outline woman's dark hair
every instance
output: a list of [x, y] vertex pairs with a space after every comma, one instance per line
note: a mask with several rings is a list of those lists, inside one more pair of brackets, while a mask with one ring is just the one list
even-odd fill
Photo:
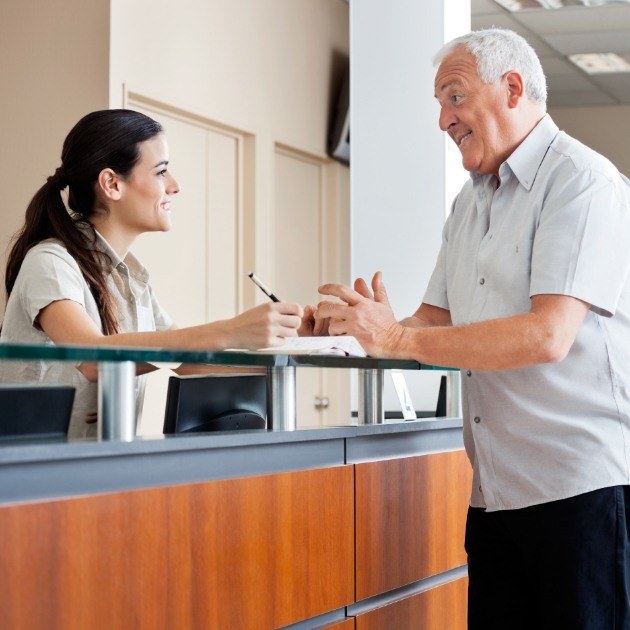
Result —
[[[110, 258], [95, 248], [96, 235], [90, 219], [96, 210], [96, 182], [101, 171], [108, 167], [122, 177], [128, 176], [140, 157], [140, 144], [162, 132], [162, 125], [143, 114], [131, 110], [115, 109], [92, 112], [81, 119], [68, 134], [63, 145], [60, 167], [37, 192], [27, 207], [24, 226], [16, 235], [7, 262], [5, 285], [8, 299], [26, 254], [34, 245], [48, 238], [58, 239], [76, 261], [96, 301], [104, 334], [113, 334], [119, 331], [115, 305], [107, 286], [107, 278], [111, 265]], [[68, 185], [68, 212], [60, 193]]]

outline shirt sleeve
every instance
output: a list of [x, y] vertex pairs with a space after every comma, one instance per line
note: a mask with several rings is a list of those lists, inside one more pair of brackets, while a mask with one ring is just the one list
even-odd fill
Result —
[[63, 300], [71, 300], [80, 304], [85, 308], [85, 290], [86, 284], [77, 263], [63, 247], [56, 245], [31, 251], [25, 257], [20, 270], [20, 278], [19, 298], [33, 325], [39, 330], [38, 318], [40, 311], [53, 302]]
[[447, 292], [447, 282], [446, 263], [448, 240], [448, 232], [456, 201], [453, 202], [452, 210], [444, 226], [442, 233], [442, 244], [437, 258], [436, 263], [423, 298], [423, 303], [445, 309], [450, 311]]
[[159, 303], [150, 285], [149, 286], [149, 290], [151, 298], [151, 303], [155, 325], [155, 329], [158, 331], [162, 331], [167, 330], [172, 327], [173, 321], [168, 314]]
[[533, 245], [531, 271], [530, 296], [541, 294], [557, 294], [571, 296], [589, 303], [595, 313], [609, 317], [614, 315], [621, 292], [627, 280], [630, 267], [630, 209], [628, 205], [628, 187], [619, 175], [611, 178], [606, 173], [586, 170], [559, 174], [556, 186], [546, 201], [541, 214]]

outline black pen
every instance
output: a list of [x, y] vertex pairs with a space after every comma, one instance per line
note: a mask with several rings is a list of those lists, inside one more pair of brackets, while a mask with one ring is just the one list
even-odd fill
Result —
[[254, 283], [257, 286], [274, 302], [280, 302], [280, 300], [277, 296], [272, 293], [270, 289], [266, 287], [262, 281], [251, 271], [248, 276]]

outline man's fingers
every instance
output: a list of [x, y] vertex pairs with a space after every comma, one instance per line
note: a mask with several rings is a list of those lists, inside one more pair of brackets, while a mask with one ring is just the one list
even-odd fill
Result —
[[347, 324], [344, 320], [338, 319], [332, 319], [329, 324], [329, 328], [328, 331], [330, 336], [334, 336], [345, 335], [347, 332], [346, 328]]
[[387, 304], [389, 304], [387, 293], [384, 284], [382, 280], [382, 274], [380, 271], [375, 273], [372, 282], [372, 286], [374, 293], [374, 297], [375, 301]]
[[356, 292], [360, 294], [364, 297], [372, 300], [373, 298], [372, 292], [368, 288], [367, 284], [363, 278], [357, 278], [354, 283], [354, 288]]
[[327, 301], [319, 302], [317, 309], [318, 316], [320, 319], [324, 319], [334, 317], [334, 318], [343, 319], [346, 314], [349, 307], [345, 304], [340, 304]]
[[328, 295], [337, 297], [351, 306], [360, 302], [363, 298], [363, 296], [345, 285], [333, 283], [325, 284], [319, 287], [318, 292], [323, 295]]

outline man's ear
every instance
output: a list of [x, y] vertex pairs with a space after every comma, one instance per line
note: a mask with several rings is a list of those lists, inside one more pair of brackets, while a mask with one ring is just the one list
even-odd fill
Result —
[[101, 192], [105, 197], [107, 199], [117, 201], [121, 198], [123, 182], [119, 175], [117, 175], [111, 168], [107, 168], [100, 171], [97, 181], [97, 185]]
[[508, 107], [515, 108], [518, 104], [521, 98], [525, 95], [524, 82], [522, 77], [517, 71], [510, 71], [503, 76], [507, 88], [508, 100]]

